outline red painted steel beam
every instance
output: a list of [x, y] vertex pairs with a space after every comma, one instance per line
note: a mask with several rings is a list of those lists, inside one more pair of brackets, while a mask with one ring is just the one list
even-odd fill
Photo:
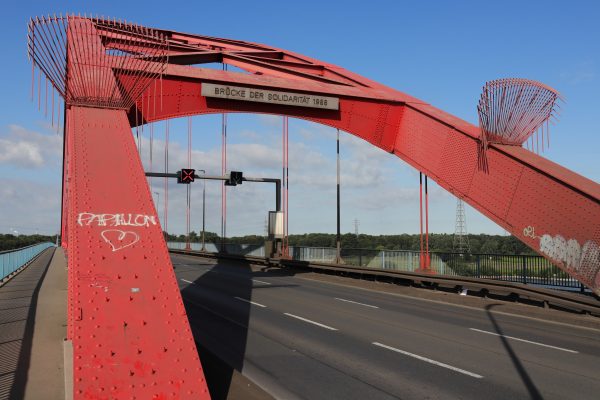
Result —
[[[62, 37], [67, 37], [70, 44], [65, 50], [65, 68], [63, 79], [69, 86], [65, 93], [73, 93], [77, 96], [66, 96], [62, 227], [63, 243], [68, 255], [68, 337], [73, 343], [73, 393], [75, 399], [208, 399], [209, 395], [197, 351], [158, 218], [125, 110], [97, 107], [122, 106], [117, 100], [134, 98], [134, 91], [125, 92], [118, 88], [115, 72], [122, 63], [113, 63], [113, 58], [106, 55], [94, 21], [75, 17], [60, 20], [46, 19], [34, 27], [37, 33], [44, 29], [63, 28]], [[141, 61], [130, 58], [122, 58], [132, 69], [137, 62], [138, 73], [129, 76], [136, 87], [140, 87], [139, 79], [148, 79], [152, 74]], [[60, 57], [60, 51], [52, 52], [46, 47], [46, 56]]]
[[69, 337], [73, 340], [74, 358], [74, 394], [76, 399], [198, 399], [209, 397], [201, 366], [161, 228], [125, 111], [72, 106], [67, 111], [67, 158], [70, 169], [68, 221], [69, 237], [68, 257], [69, 265]]
[[[196, 114], [234, 112], [267, 113], [301, 118], [338, 128], [353, 134], [386, 151], [394, 154], [433, 179], [440, 185], [481, 212], [545, 257], [600, 294], [600, 185], [524, 149], [512, 146], [490, 145], [488, 154], [490, 170], [486, 173], [477, 169], [477, 147], [479, 143], [479, 128], [409, 96], [380, 85], [376, 88], [341, 86], [313, 80], [286, 79], [280, 76], [253, 75], [170, 65], [162, 81], [162, 109], [149, 109], [139, 105], [147, 122]], [[291, 90], [303, 93], [338, 96], [340, 100], [340, 111], [316, 109], [201, 97], [202, 82], [219, 83], [273, 90]], [[161, 95], [148, 90], [144, 95], [146, 99]]]

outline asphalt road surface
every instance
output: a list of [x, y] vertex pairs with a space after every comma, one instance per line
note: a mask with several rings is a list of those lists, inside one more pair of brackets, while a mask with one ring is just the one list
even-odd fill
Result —
[[209, 260], [190, 256], [171, 255], [195, 338], [201, 343], [275, 397], [285, 399], [566, 399], [600, 399], [600, 330], [586, 328], [495, 312], [493, 302], [481, 309], [374, 291], [308, 278], [309, 274], [274, 271], [264, 272], [243, 262], [224, 260]]

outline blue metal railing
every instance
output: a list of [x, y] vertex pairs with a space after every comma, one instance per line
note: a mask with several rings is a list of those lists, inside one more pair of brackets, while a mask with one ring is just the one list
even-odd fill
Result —
[[2, 280], [26, 264], [45, 249], [55, 246], [50, 242], [45, 242], [17, 249], [4, 251], [0, 252], [0, 282]]

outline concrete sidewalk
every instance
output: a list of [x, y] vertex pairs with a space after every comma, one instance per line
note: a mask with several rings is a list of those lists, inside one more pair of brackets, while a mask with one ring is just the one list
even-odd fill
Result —
[[51, 248], [46, 250], [30, 265], [0, 288], [0, 400], [11, 399], [64, 399], [63, 340], [66, 335], [66, 303], [67, 293], [66, 264], [62, 249]]

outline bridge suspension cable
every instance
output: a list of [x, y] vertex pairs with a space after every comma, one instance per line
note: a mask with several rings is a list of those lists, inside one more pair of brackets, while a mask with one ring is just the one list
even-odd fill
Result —
[[[168, 182], [168, 178], [164, 178], [164, 198], [163, 205], [164, 203], [163, 225], [165, 240], [168, 241]], [[169, 153], [168, 154], [169, 138], [169, 120], [165, 120], [165, 144], [164, 169], [165, 173], [168, 173]]]
[[[420, 206], [420, 270], [430, 270], [430, 265], [429, 240], [428, 217], [428, 176], [425, 174], [424, 187], [423, 186], [423, 173], [419, 172], [420, 180], [419, 196]], [[424, 221], [423, 214], [425, 214], [425, 224]], [[424, 224], [425, 226], [425, 236], [424, 233]]]
[[283, 116], [282, 137], [282, 173], [283, 195], [282, 203], [283, 219], [282, 255], [286, 257], [289, 256], [289, 240], [288, 236], [289, 216], [289, 203], [288, 199], [289, 193], [289, 177], [288, 168], [289, 164], [288, 161], [289, 153], [288, 149], [289, 139], [289, 132], [288, 128], [289, 120], [288, 116]]
[[[221, 189], [221, 200], [222, 204], [221, 213], [221, 251], [223, 251], [225, 246], [226, 231], [227, 215], [227, 186], [224, 184], [222, 184]], [[222, 113], [221, 135], [222, 137], [222, 146], [221, 165], [222, 167], [221, 172], [224, 176], [227, 172], [227, 113]], [[222, 64], [223, 71], [227, 71], [227, 64]]]

